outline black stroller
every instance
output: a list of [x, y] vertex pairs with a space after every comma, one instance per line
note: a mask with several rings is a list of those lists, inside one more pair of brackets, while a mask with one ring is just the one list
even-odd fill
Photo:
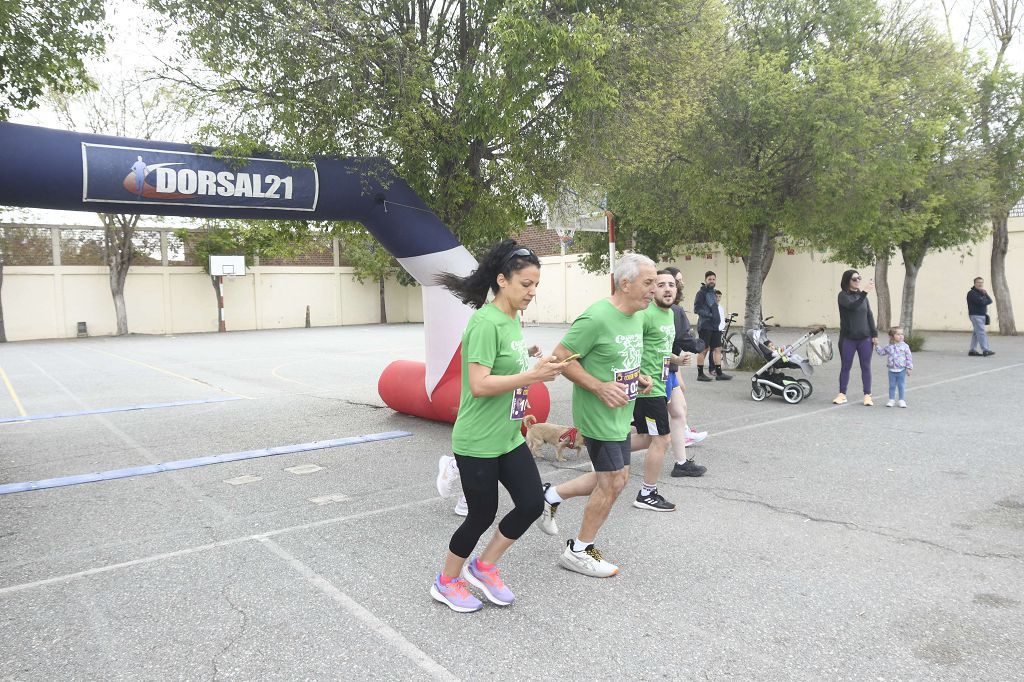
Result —
[[[777, 346], [768, 339], [763, 329], [752, 329], [747, 331], [746, 336], [749, 347], [756, 349], [766, 363], [752, 375], [751, 397], [756, 401], [762, 401], [772, 395], [780, 395], [787, 403], [796, 404], [813, 393], [813, 387], [809, 379], [813, 374], [813, 364], [821, 364], [832, 358], [832, 345], [823, 327], [817, 327], [810, 330], [789, 346]], [[796, 350], [810, 343], [808, 351], [809, 358], [802, 357]], [[797, 370], [803, 375], [798, 378], [785, 373], [786, 370]]]

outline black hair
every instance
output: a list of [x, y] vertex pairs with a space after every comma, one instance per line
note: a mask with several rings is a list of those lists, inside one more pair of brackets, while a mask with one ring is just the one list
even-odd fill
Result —
[[[464, 303], [478, 309], [486, 305], [488, 289], [497, 295], [499, 288], [496, 277], [501, 274], [510, 280], [512, 273], [531, 265], [540, 268], [541, 262], [533, 251], [518, 244], [515, 240], [507, 239], [493, 246], [482, 259], [478, 268], [465, 278], [444, 271], [435, 277], [435, 282], [449, 290]], [[524, 250], [526, 254], [516, 253]]]
[[855, 274], [859, 274], [859, 270], [851, 269], [845, 271], [842, 276], [841, 281], [841, 290], [845, 291], [849, 290], [850, 281]]
[[717, 276], [715, 272], [708, 270], [710, 271], [706, 271], [704, 277], [705, 281], [710, 276]]
[[716, 288], [715, 293], [716, 295], [721, 296], [723, 295], [723, 292], [721, 290], [717, 290]]

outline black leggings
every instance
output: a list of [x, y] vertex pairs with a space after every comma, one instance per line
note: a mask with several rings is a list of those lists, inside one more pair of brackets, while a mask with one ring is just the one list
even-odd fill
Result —
[[467, 501], [469, 514], [453, 535], [449, 545], [450, 551], [458, 557], [468, 558], [482, 536], [493, 523], [498, 509], [498, 482], [502, 484], [509, 493], [515, 506], [500, 520], [498, 528], [504, 537], [515, 540], [522, 536], [530, 526], [543, 513], [544, 499], [541, 480], [534, 458], [524, 442], [513, 451], [495, 458], [489, 458], [455, 455], [460, 473], [463, 491]]

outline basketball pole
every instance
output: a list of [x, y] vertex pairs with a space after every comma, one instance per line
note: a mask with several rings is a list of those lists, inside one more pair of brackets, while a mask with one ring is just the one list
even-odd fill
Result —
[[224, 313], [223, 275], [218, 275], [217, 279], [218, 283], [218, 303], [219, 325], [218, 332], [226, 332], [225, 318]]

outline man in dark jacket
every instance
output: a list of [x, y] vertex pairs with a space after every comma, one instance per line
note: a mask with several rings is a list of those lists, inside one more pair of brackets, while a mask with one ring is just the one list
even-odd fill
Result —
[[[721, 321], [716, 294], [716, 274], [712, 271], [706, 271], [704, 283], [695, 296], [693, 310], [699, 316], [698, 329], [698, 335], [705, 344], [705, 349], [698, 354], [698, 381], [711, 381], [712, 375], [718, 380], [728, 380], [732, 377], [721, 372], [721, 359], [722, 337], [720, 329]], [[710, 354], [708, 377], [704, 372], [704, 360], [709, 350]]]
[[[973, 329], [969, 353], [970, 356], [991, 356], [995, 353], [990, 350], [987, 334], [985, 327], [988, 323], [987, 306], [993, 302], [984, 287], [984, 279], [977, 276], [974, 280], [974, 286], [968, 291], [967, 296], [968, 313]], [[980, 346], [981, 352], [974, 350]]]

